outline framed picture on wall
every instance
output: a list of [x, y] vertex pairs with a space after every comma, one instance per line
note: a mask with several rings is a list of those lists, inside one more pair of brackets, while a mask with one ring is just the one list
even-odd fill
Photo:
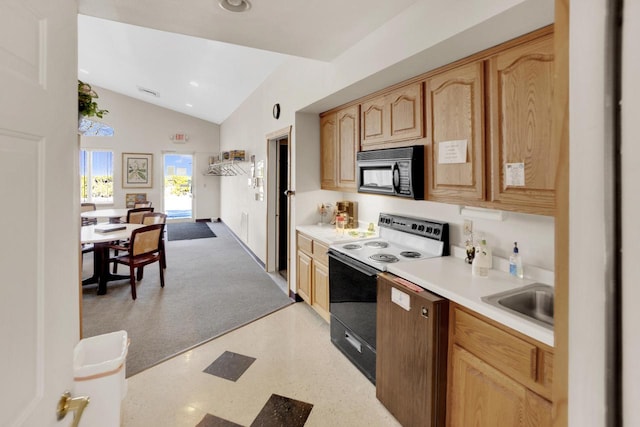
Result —
[[148, 188], [152, 187], [152, 163], [153, 155], [149, 153], [122, 153], [122, 188]]
[[126, 196], [126, 208], [134, 208], [136, 203], [142, 203], [147, 201], [146, 197], [147, 193], [127, 193]]

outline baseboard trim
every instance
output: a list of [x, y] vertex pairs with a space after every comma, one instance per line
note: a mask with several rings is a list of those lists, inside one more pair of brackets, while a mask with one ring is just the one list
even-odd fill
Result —
[[298, 294], [291, 290], [289, 292], [289, 298], [294, 301], [297, 302], [302, 302], [304, 301]]
[[264, 262], [244, 243], [233, 231], [230, 227], [228, 227], [220, 217], [217, 222], [224, 224], [227, 229], [234, 238], [247, 252], [266, 272], [266, 266]]

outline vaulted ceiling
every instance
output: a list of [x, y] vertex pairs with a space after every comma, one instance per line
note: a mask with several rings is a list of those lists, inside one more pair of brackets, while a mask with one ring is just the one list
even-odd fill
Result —
[[124, 95], [216, 123], [221, 123], [273, 72], [291, 55], [322, 61], [330, 61], [418, 0], [352, 0], [348, 2], [336, 0], [250, 0], [251, 8], [245, 13], [235, 13], [222, 9], [216, 0], [79, 0], [78, 45], [79, 79]]

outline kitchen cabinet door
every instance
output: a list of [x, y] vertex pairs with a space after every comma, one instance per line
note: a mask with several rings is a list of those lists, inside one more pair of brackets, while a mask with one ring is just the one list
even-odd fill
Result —
[[535, 214], [553, 215], [555, 210], [555, 181], [560, 147], [554, 144], [552, 136], [553, 76], [554, 63], [552, 34], [501, 52], [489, 59], [489, 96], [491, 163], [491, 184], [490, 200], [497, 209], [515, 210]]
[[361, 104], [361, 110], [362, 138], [361, 143], [363, 151], [371, 146], [383, 143], [388, 137], [389, 133], [388, 126], [385, 122], [388, 113], [385, 112], [387, 109], [385, 101], [385, 96], [379, 96]]
[[[426, 81], [426, 102], [428, 157], [428, 200], [465, 204], [485, 200], [485, 153], [484, 130], [484, 67], [482, 62], [475, 62], [433, 76]], [[465, 148], [461, 158], [446, 154], [455, 152], [461, 146]]]
[[298, 295], [309, 304], [312, 304], [311, 294], [312, 272], [312, 258], [303, 252], [298, 251], [297, 256], [297, 281], [296, 286]]
[[526, 425], [528, 427], [552, 427], [552, 403], [544, 398], [536, 394], [529, 390], [527, 390], [525, 397], [525, 403]]
[[318, 262], [314, 259], [313, 264], [312, 285], [313, 283], [312, 292], [313, 295], [312, 300], [312, 306], [325, 320], [329, 321], [330, 316], [329, 313], [329, 284], [328, 267]]
[[393, 90], [369, 100], [361, 103], [361, 115], [362, 133], [360, 142], [362, 150], [376, 149], [412, 145], [412, 140], [424, 137], [423, 112], [423, 95], [422, 82], [416, 82]]
[[337, 187], [341, 190], [346, 191], [356, 191], [357, 182], [356, 173], [356, 156], [359, 146], [359, 132], [360, 124], [359, 105], [354, 106], [338, 111], [337, 116], [338, 135], [336, 155], [337, 154], [336, 161], [338, 165]]
[[457, 345], [453, 345], [450, 358], [451, 370], [448, 399], [448, 426], [453, 427], [466, 426], [485, 427], [506, 426], [515, 427], [526, 426], [525, 421], [525, 406], [527, 391], [525, 387], [513, 380]]
[[391, 141], [411, 140], [424, 137], [423, 116], [423, 107], [422, 82], [417, 82], [392, 91], [386, 98], [389, 108], [389, 120], [390, 124], [389, 128]]
[[337, 172], [336, 153], [337, 139], [336, 112], [321, 116], [320, 124], [321, 140], [321, 157], [321, 189], [334, 190], [337, 186]]

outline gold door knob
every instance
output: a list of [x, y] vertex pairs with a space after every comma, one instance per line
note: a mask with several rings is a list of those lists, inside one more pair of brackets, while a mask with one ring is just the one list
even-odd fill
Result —
[[69, 411], [74, 412], [74, 418], [71, 427], [77, 427], [83, 412], [90, 400], [88, 396], [83, 396], [72, 398], [70, 392], [66, 391], [61, 397], [58, 403], [56, 411], [57, 419], [59, 421], [63, 419]]

